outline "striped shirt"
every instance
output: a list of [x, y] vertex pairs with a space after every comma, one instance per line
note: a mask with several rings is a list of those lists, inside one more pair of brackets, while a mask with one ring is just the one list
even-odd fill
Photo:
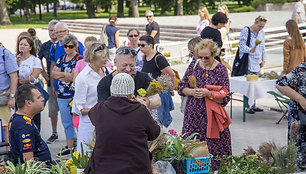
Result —
[[[239, 56], [241, 59], [244, 53], [249, 53], [248, 66], [248, 70], [254, 72], [260, 72], [260, 65], [262, 61], [266, 61], [266, 57], [265, 40], [265, 34], [263, 30], [260, 30], [257, 35], [251, 31], [250, 44], [249, 48], [246, 44], [248, 36], [248, 30], [246, 26], [245, 28], [243, 28], [240, 35], [240, 39], [238, 47], [239, 49]], [[250, 50], [255, 47], [255, 43], [256, 39], [262, 41], [256, 48], [254, 53], [251, 53]]]

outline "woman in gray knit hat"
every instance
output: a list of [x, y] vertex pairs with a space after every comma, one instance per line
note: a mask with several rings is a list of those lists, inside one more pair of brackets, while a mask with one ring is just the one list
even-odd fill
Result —
[[91, 160], [85, 170], [85, 173], [119, 174], [124, 173], [151, 173], [149, 154], [147, 143], [148, 140], [151, 141], [157, 138], [160, 132], [160, 128], [152, 118], [150, 114], [144, 105], [134, 100], [135, 96], [133, 95], [135, 86], [133, 78], [129, 74], [123, 73], [118, 73], [113, 79], [110, 87], [111, 95], [106, 101], [101, 101], [89, 111], [89, 116], [96, 130], [96, 141]]

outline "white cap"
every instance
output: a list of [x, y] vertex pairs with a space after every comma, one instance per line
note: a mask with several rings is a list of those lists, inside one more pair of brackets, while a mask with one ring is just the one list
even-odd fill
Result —
[[129, 74], [125, 73], [118, 73], [117, 75], [113, 77], [112, 82], [110, 88], [110, 90], [112, 94], [127, 95], [133, 94], [134, 92], [135, 87], [134, 80]]

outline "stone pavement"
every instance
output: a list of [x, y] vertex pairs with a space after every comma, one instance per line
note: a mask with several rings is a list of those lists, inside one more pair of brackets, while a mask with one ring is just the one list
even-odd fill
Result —
[[[287, 141], [287, 121], [283, 120], [278, 126], [274, 123], [280, 118], [281, 113], [269, 110], [270, 107], [277, 107], [277, 103], [272, 99], [261, 99], [257, 101], [258, 105], [265, 108], [265, 112], [257, 113], [254, 115], [247, 115], [246, 122], [242, 122], [242, 103], [237, 101], [233, 101], [233, 124], [230, 126], [232, 141], [233, 154], [241, 154], [248, 145], [252, 146], [256, 149], [262, 142], [274, 140], [278, 145], [285, 145]], [[290, 18], [291, 12], [257, 12], [230, 14], [230, 18], [232, 22], [232, 27], [241, 27], [252, 24], [255, 18], [260, 14], [268, 18], [267, 28], [279, 26], [284, 26], [285, 22]], [[16, 39], [18, 34], [27, 29], [0, 29], [0, 41], [9, 49], [13, 52], [15, 52], [16, 46]], [[196, 25], [199, 19], [198, 16], [181, 16], [177, 17], [156, 17], [156, 19], [160, 24], [177, 25]], [[173, 98], [175, 106], [175, 110], [171, 112], [173, 119], [173, 123], [166, 129], [174, 129], [179, 132], [181, 132], [183, 120], [183, 114], [179, 112], [180, 98], [177, 94]], [[59, 140], [53, 144], [49, 145], [52, 155], [52, 157], [56, 159], [56, 155], [62, 146], [65, 146], [65, 137], [63, 127], [59, 118], [58, 124]], [[42, 129], [41, 131], [42, 137], [45, 141], [51, 134], [51, 129], [50, 120], [47, 114], [47, 109], [46, 107], [42, 114]], [[274, 64], [278, 64], [282, 62], [282, 50], [268, 53], [267, 66], [273, 66]], [[49, 39], [47, 30], [37, 29], [37, 36], [44, 42]], [[118, 20], [120, 22], [146, 23], [144, 18], [126, 18]], [[178, 70], [182, 77], [189, 63], [173, 66], [174, 69]], [[88, 35], [75, 33], [79, 40], [83, 42]], [[106, 19], [85, 19], [88, 21], [99, 21], [104, 22]], [[234, 98], [243, 98], [238, 95]], [[120, 38], [121, 43], [125, 38]], [[229, 111], [229, 105], [225, 108]], [[278, 67], [277, 72], [282, 70]]]

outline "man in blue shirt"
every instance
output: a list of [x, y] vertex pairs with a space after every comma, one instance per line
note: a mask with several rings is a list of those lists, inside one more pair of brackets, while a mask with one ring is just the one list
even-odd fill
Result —
[[[0, 97], [7, 98], [8, 98], [3, 105], [0, 105], [0, 119], [2, 120], [3, 134], [5, 142], [9, 142], [8, 133], [8, 126], [11, 115], [11, 109], [9, 108], [14, 108], [15, 106], [15, 100], [14, 96], [16, 91], [18, 80], [18, 74], [17, 76], [18, 67], [16, 59], [16, 57], [0, 43]], [[10, 149], [7, 145], [7, 150], [9, 151]]]
[[[51, 69], [50, 71], [51, 64], [50, 51], [51, 45], [57, 41], [57, 38], [55, 34], [55, 25], [60, 21], [55, 20], [51, 20], [48, 25], [49, 37], [51, 38], [47, 42], [43, 43], [38, 54], [38, 56], [41, 60], [45, 57], [47, 65], [47, 70], [46, 72], [43, 68], [42, 74], [45, 79], [47, 82], [47, 90], [49, 94], [48, 110], [48, 114], [51, 120], [52, 130], [52, 135], [48, 138], [47, 143], [49, 144], [54, 142], [58, 139], [57, 128], [58, 114], [59, 108], [57, 103], [57, 99], [51, 94], [52, 92], [51, 88], [50, 79]], [[44, 68], [43, 61], [41, 61], [42, 65]]]
[[28, 84], [24, 84], [17, 89], [16, 96], [16, 104], [18, 109], [15, 114], [13, 114], [9, 124], [9, 132], [10, 138], [11, 154], [13, 155], [15, 164], [20, 160], [21, 164], [26, 160], [35, 159], [41, 161], [48, 162], [46, 163], [52, 162], [51, 155], [48, 147], [41, 137], [39, 132], [32, 119], [36, 114], [41, 112], [44, 108], [44, 99], [36, 86]]

